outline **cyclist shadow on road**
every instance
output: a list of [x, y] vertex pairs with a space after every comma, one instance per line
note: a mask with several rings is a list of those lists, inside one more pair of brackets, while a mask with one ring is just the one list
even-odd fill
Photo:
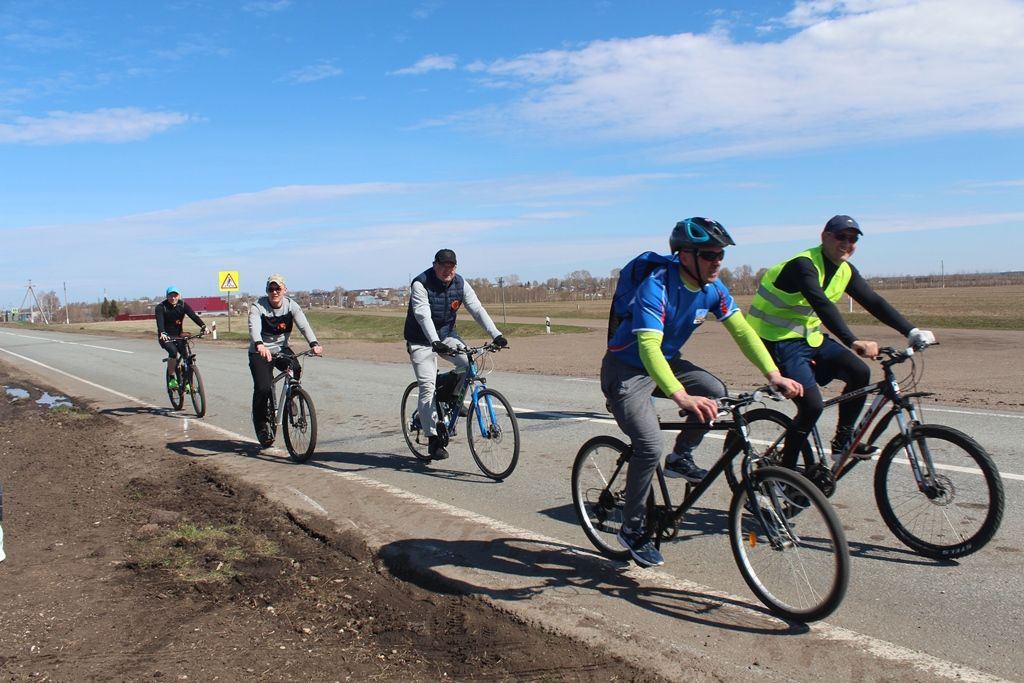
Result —
[[190, 440], [167, 442], [167, 448], [181, 455], [194, 458], [205, 457], [220, 454], [234, 454], [252, 457], [259, 455], [260, 449], [259, 445], [254, 442], [228, 439], [190, 439]]
[[781, 621], [759, 605], [721, 595], [714, 595], [689, 588], [680, 580], [677, 586], [666, 585], [665, 574], [652, 571], [650, 581], [643, 580], [645, 572], [632, 564], [605, 559], [565, 544], [514, 538], [453, 541], [434, 538], [397, 541], [381, 547], [380, 556], [393, 574], [427, 590], [456, 595], [479, 595], [498, 601], [521, 601], [534, 599], [541, 594], [564, 595], [571, 590], [576, 604], [588, 593], [626, 601], [637, 607], [663, 616], [725, 630], [759, 634], [790, 635], [805, 633], [809, 630], [805, 623]]
[[462, 454], [455, 450], [447, 460], [426, 462], [418, 459], [407, 453], [397, 454], [390, 452], [352, 452], [335, 451], [322, 453], [318, 451], [306, 465], [320, 467], [333, 471], [357, 473], [361, 471], [370, 471], [382, 469], [413, 472], [441, 479], [464, 481], [468, 483], [501, 484], [484, 476], [478, 469], [468, 453]]
[[101, 409], [98, 414], [106, 415], [112, 417], [122, 417], [138, 415], [144, 415], [165, 416], [177, 418], [189, 418], [194, 416], [189, 413], [182, 413], [171, 408], [167, 407], [158, 407], [129, 405], [120, 407]]

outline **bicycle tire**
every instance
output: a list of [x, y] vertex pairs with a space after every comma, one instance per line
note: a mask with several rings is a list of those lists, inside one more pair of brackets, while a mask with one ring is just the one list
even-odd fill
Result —
[[[782, 467], [766, 466], [751, 472], [751, 488], [755, 495], [755, 505], [748, 505], [748, 485], [735, 490], [729, 509], [729, 535], [734, 558], [747, 585], [768, 609], [782, 618], [803, 623], [819, 620], [834, 612], [842, 602], [848, 587], [851, 560], [844, 532], [834, 509], [816, 486], [800, 474]], [[761, 510], [761, 516], [754, 512], [755, 507]]]
[[[752, 448], [759, 454], [768, 456], [768, 461], [764, 464], [778, 464], [778, 460], [781, 456], [781, 449], [784, 444], [781, 438], [792, 423], [792, 418], [782, 412], [768, 408], [757, 408], [744, 412], [744, 418], [748, 427], [748, 433]], [[724, 471], [725, 476], [731, 490], [735, 492], [741, 480], [742, 464], [744, 457], [736, 456]], [[739, 436], [736, 432], [730, 430], [727, 434], [723, 448], [723, 453], [736, 447]], [[803, 457], [806, 465], [814, 460], [809, 446], [805, 446]], [[774, 452], [765, 452], [772, 449]]]
[[309, 395], [300, 387], [293, 386], [283, 408], [284, 412], [282, 423], [282, 431], [286, 448], [291, 459], [298, 463], [303, 463], [309, 460], [315, 450], [317, 438], [317, 421], [315, 408]]
[[579, 522], [587, 538], [604, 556], [621, 561], [628, 561], [630, 557], [629, 551], [619, 545], [616, 538], [621, 527], [628, 458], [631, 451], [625, 443], [611, 436], [597, 436], [584, 443], [577, 454], [573, 465], [571, 483], [573, 505]]
[[190, 388], [189, 392], [191, 401], [197, 418], [201, 418], [205, 416], [206, 412], [206, 400], [205, 389], [201, 374], [197, 366], [191, 365], [191, 378], [187, 383]]
[[[467, 413], [467, 424], [466, 431], [469, 448], [473, 458], [482, 472], [491, 479], [501, 481], [512, 473], [518, 463], [520, 448], [520, 435], [518, 421], [512, 407], [504, 396], [496, 390], [486, 388], [479, 392], [476, 400], [472, 402]], [[477, 420], [478, 411], [482, 417], [486, 434], [480, 432], [480, 426]], [[487, 397], [491, 398], [490, 405], [494, 412], [495, 421], [491, 422], [491, 413], [488, 409]]]
[[907, 462], [907, 469], [900, 475], [893, 466], [897, 455], [903, 452], [907, 439], [900, 433], [886, 445], [877, 463], [874, 482], [876, 501], [880, 514], [888, 527], [901, 542], [919, 554], [934, 559], [952, 559], [975, 553], [990, 541], [1000, 526], [1005, 506], [1003, 486], [996, 466], [987, 452], [973, 439], [959, 430], [941, 425], [929, 424], [912, 426], [911, 437], [919, 447], [926, 445], [936, 469], [940, 489], [931, 496], [920, 490]]
[[[184, 391], [182, 383], [182, 379], [179, 365], [174, 370], [174, 376], [179, 387], [173, 389], [169, 386], [167, 386], [167, 391], [173, 410], [181, 410], [184, 403]], [[166, 375], [165, 377], [165, 385], [166, 383]]]
[[418, 382], [413, 382], [408, 385], [403, 394], [400, 405], [400, 421], [403, 435], [408, 446], [413, 455], [422, 461], [427, 462], [431, 461], [428, 449], [428, 437], [424, 435], [419, 423], [418, 412]]

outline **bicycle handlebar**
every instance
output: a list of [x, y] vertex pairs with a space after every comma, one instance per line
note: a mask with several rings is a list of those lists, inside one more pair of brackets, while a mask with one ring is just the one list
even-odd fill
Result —
[[180, 336], [168, 336], [166, 341], [189, 341], [199, 339], [210, 334], [209, 331], [205, 333], [201, 332], [198, 334], [193, 335], [191, 334], [187, 334]]
[[496, 352], [510, 348], [509, 346], [499, 347], [492, 342], [488, 342], [478, 346], [472, 347], [461, 345], [450, 349], [442, 354], [448, 356], [454, 356], [466, 354], [473, 355], [477, 355], [488, 352]]
[[282, 358], [293, 359], [297, 359], [306, 356], [319, 357], [319, 355], [312, 352], [312, 349], [311, 349], [298, 353], [291, 353], [279, 352], [272, 354], [272, 359], [278, 359]]
[[931, 346], [939, 345], [939, 342], [927, 343], [915, 346], [910, 346], [901, 350], [889, 346], [879, 348], [879, 360], [883, 355], [888, 357], [887, 360], [882, 360], [883, 364], [898, 364], [910, 359], [916, 352], [922, 352], [927, 348]]

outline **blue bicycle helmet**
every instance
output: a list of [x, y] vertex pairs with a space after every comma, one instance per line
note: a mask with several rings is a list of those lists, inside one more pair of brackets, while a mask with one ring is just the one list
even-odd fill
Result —
[[684, 249], [697, 249], [707, 246], [715, 246], [724, 247], [736, 244], [722, 225], [714, 220], [702, 217], [692, 217], [679, 222], [675, 226], [671, 234], [669, 242], [671, 252], [675, 253]]

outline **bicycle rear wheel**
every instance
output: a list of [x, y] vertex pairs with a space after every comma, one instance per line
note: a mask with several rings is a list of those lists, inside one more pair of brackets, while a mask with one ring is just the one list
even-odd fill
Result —
[[431, 460], [428, 450], [428, 437], [422, 430], [418, 413], [418, 382], [412, 382], [405, 390], [402, 397], [400, 407], [400, 421], [404, 438], [411, 452], [420, 460], [427, 461]]
[[186, 383], [189, 391], [191, 402], [194, 408], [197, 418], [201, 418], [205, 416], [206, 410], [206, 401], [205, 390], [201, 374], [197, 366], [191, 365], [191, 377]]
[[[756, 469], [751, 474], [751, 486], [742, 486], [735, 491], [729, 510], [730, 540], [735, 560], [745, 581], [758, 598], [774, 613], [786, 619], [802, 622], [819, 620], [832, 613], [843, 600], [848, 586], [850, 566], [848, 546], [838, 518], [824, 495], [807, 479], [789, 469], [769, 466]], [[750, 491], [755, 498], [750, 503]]]
[[285, 401], [282, 429], [285, 445], [291, 459], [296, 462], [302, 463], [307, 461], [312, 455], [316, 446], [317, 434], [317, 423], [315, 410], [312, 402], [307, 393], [300, 387], [293, 387]]
[[494, 480], [501, 480], [510, 475], [517, 465], [520, 447], [520, 437], [517, 419], [512, 408], [503, 395], [492, 389], [484, 389], [479, 392], [477, 399], [471, 404], [467, 413], [467, 438], [471, 455], [483, 473]]
[[[184, 390], [182, 382], [182, 378], [180, 368], [180, 364], [175, 368], [174, 377], [177, 383], [177, 388], [166, 387], [168, 396], [173, 409], [176, 410], [181, 410], [184, 403]], [[166, 375], [165, 380], [166, 383]]]
[[950, 559], [965, 556], [982, 548], [995, 534], [1001, 522], [1005, 504], [1002, 483], [997, 468], [985, 450], [969, 436], [955, 429], [939, 425], [919, 425], [912, 428], [911, 437], [921, 470], [926, 470], [925, 451], [930, 455], [935, 471], [921, 473], [932, 482], [926, 491], [920, 491], [905, 454], [906, 438], [901, 434], [887, 444], [876, 465], [874, 485], [877, 505], [884, 521], [900, 541], [921, 555], [936, 559]]
[[618, 439], [608, 436], [598, 436], [589, 440], [581, 447], [574, 461], [571, 482], [573, 504], [579, 522], [588, 538], [602, 554], [613, 559], [624, 561], [630, 559], [629, 551], [621, 547], [616, 538], [622, 526], [629, 447]]

